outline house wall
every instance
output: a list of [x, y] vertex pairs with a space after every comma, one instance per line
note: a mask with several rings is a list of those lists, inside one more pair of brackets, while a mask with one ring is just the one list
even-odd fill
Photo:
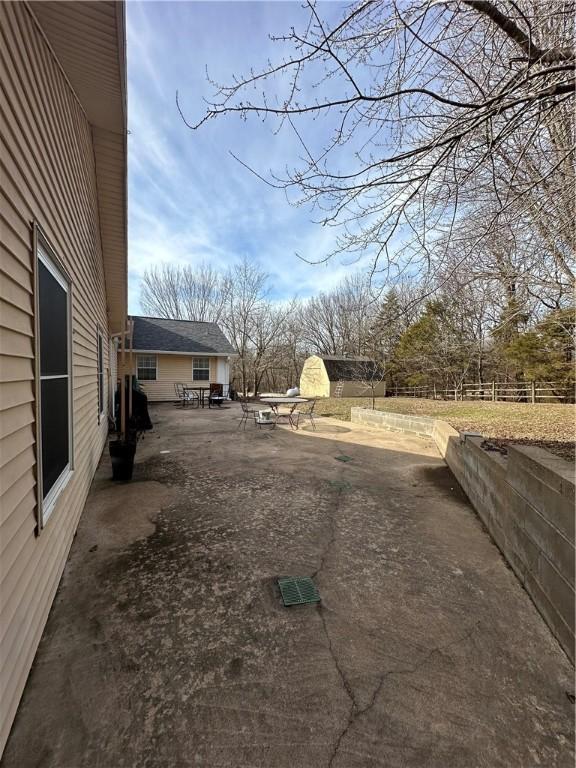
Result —
[[[4, 747], [65, 563], [77, 524], [107, 436], [107, 419], [97, 419], [97, 324], [103, 329], [105, 378], [108, 382], [108, 330], [91, 129], [82, 110], [25, 3], [0, 3], [0, 81], [3, 91], [0, 101], [0, 293], [0, 338], [2, 354], [0, 372], [0, 751]], [[36, 521], [33, 255], [31, 245], [31, 220], [38, 221], [72, 281], [73, 444], [74, 470], [40, 535], [35, 535]]]
[[[210, 381], [192, 381], [192, 362], [194, 357], [203, 357], [199, 355], [157, 354], [157, 381], [139, 381], [150, 402], [171, 401], [175, 399], [174, 383], [181, 383], [191, 386], [204, 386], [208, 388], [210, 383], [216, 382], [225, 384], [229, 383], [220, 381], [218, 377], [217, 364], [218, 358], [210, 357]], [[132, 369], [133, 375], [137, 374], [137, 353], [134, 353], [134, 364]]]
[[321, 358], [317, 356], [311, 356], [305, 360], [300, 378], [300, 392], [303, 397], [330, 397], [330, 382], [323, 362]]

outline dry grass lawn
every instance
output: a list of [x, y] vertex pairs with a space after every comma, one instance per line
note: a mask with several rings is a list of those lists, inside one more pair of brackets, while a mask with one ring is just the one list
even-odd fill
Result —
[[[575, 405], [543, 404], [535, 405], [512, 403], [434, 401], [426, 399], [389, 397], [376, 399], [376, 409], [405, 414], [415, 414], [440, 418], [448, 422], [456, 429], [475, 431], [499, 443], [511, 442], [538, 445], [569, 460], [574, 460], [575, 416]], [[316, 408], [319, 414], [332, 416], [344, 420], [350, 420], [350, 407], [371, 407], [371, 400], [367, 398], [318, 399]]]

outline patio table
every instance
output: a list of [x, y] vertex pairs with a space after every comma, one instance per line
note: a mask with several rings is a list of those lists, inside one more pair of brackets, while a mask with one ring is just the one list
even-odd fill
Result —
[[[285, 415], [287, 416], [291, 427], [297, 429], [297, 423], [295, 426], [292, 416], [298, 404], [300, 404], [308, 402], [308, 398], [298, 397], [276, 396], [278, 397], [264, 397], [260, 398], [259, 402], [270, 405], [276, 416]], [[278, 409], [279, 405], [290, 405], [291, 407], [288, 414], [279, 414]]]
[[192, 386], [185, 386], [183, 388], [185, 391], [198, 392], [200, 404], [203, 409], [205, 406], [205, 393], [209, 391], [208, 387]]

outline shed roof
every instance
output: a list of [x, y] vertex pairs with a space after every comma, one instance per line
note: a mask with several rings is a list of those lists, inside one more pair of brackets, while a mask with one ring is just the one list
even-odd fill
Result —
[[179, 352], [184, 354], [223, 355], [235, 354], [234, 350], [217, 323], [135, 316], [131, 317], [134, 322], [133, 347], [134, 351]]
[[319, 355], [323, 362], [330, 381], [356, 381], [369, 380], [378, 374], [381, 369], [381, 365], [376, 361], [368, 357], [356, 356], [345, 356]]

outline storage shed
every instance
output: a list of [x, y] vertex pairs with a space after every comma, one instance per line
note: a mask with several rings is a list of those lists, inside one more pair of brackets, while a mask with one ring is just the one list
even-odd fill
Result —
[[314, 355], [307, 358], [304, 364], [300, 379], [300, 391], [303, 397], [366, 397], [372, 394], [372, 381], [374, 390], [375, 396], [384, 396], [386, 391], [386, 385], [380, 373], [380, 364], [367, 357], [336, 356], [326, 355]]

